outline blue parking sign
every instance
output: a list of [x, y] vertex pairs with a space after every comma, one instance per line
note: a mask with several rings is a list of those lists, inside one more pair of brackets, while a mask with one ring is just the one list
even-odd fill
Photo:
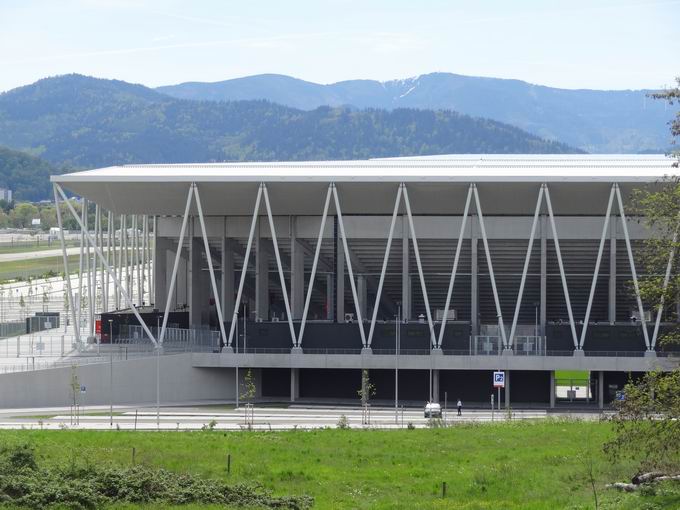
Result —
[[493, 374], [493, 384], [494, 388], [504, 388], [505, 386], [505, 372], [501, 371], [494, 371]]

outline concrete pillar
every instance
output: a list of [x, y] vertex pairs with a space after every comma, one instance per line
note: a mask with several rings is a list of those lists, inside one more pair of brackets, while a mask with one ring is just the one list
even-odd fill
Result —
[[504, 390], [505, 400], [505, 407], [506, 409], [510, 409], [511, 402], [510, 399], [510, 392], [511, 390], [510, 385], [511, 379], [510, 377], [511, 373], [509, 370], [505, 370], [505, 386]]
[[[305, 294], [304, 289], [304, 251], [297, 241], [297, 217], [294, 216], [290, 218], [291, 224], [290, 230], [291, 234], [291, 304], [290, 302], [292, 316], [294, 320], [300, 320], [303, 314]], [[310, 286], [314, 283], [310, 281]]]
[[334, 314], [335, 306], [335, 300], [333, 278], [333, 274], [326, 274], [326, 300], [327, 312], [326, 319], [331, 321], [335, 320]]
[[610, 218], [610, 260], [609, 283], [609, 290], [608, 295], [609, 299], [608, 314], [608, 319], [611, 325], [616, 321], [616, 280], [617, 276], [616, 265], [616, 252], [617, 244], [616, 240], [617, 236], [617, 217], [613, 214]]
[[291, 368], [290, 377], [290, 401], [294, 402], [299, 399], [299, 368]]
[[366, 319], [368, 317], [367, 310], [367, 303], [368, 299], [366, 278], [365, 275], [357, 275], [357, 292], [359, 304], [359, 309], [361, 313], [362, 318]]
[[551, 409], [555, 408], [556, 389], [555, 376], [555, 371], [550, 371], [550, 407]]
[[404, 215], [402, 218], [402, 317], [409, 320], [411, 319], [411, 284], [409, 270], [410, 272], [410, 255], [409, 234], [408, 217]]
[[258, 219], [256, 243], [255, 242], [256, 260], [256, 287], [255, 291], [256, 297], [256, 317], [263, 320], [269, 320], [269, 252], [264, 244], [268, 241], [261, 236], [262, 224], [261, 218]]
[[222, 238], [221, 255], [221, 265], [222, 269], [221, 274], [221, 301], [223, 317], [226, 322], [231, 322], [233, 317], [235, 302], [234, 256], [231, 240], [225, 236]]
[[541, 216], [541, 223], [540, 264], [540, 306], [539, 315], [540, 332], [541, 336], [546, 336], [547, 310], [547, 231], [547, 218], [545, 214]]
[[599, 370], [598, 375], [598, 405], [599, 409], [603, 409], [604, 407], [604, 372]]
[[432, 402], [439, 402], [440, 384], [440, 370], [434, 368], [432, 371]]
[[471, 244], [471, 328], [472, 336], [477, 336], [479, 333], [479, 312], [478, 289], [478, 240], [475, 232], [471, 229], [472, 233]]
[[[191, 235], [189, 247], [189, 262], [188, 266], [189, 270], [187, 281], [188, 288], [189, 322], [192, 326], [201, 324], [201, 318], [203, 314], [203, 309], [208, 300], [207, 294], [210, 290], [207, 288], [202, 288], [203, 279], [201, 273], [201, 269], [203, 246], [202, 238], [195, 238]], [[190, 233], [194, 233], [193, 227]]]
[[172, 246], [171, 240], [167, 238], [156, 238], [153, 255], [155, 263], [153, 270], [154, 286], [154, 293], [155, 299], [154, 306], [160, 310], [164, 310], [166, 304], [169, 280], [168, 268], [172, 272], [172, 263], [168, 267], [168, 251]]
[[344, 308], [344, 300], [345, 266], [345, 260], [343, 244], [339, 234], [336, 240], [337, 259], [336, 268], [336, 307], [337, 313], [336, 322], [344, 322], [345, 309]]

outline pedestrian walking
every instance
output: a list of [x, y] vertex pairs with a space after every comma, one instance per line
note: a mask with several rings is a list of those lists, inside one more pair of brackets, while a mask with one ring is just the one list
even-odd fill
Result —
[[460, 399], [458, 399], [457, 402], [457, 414], [458, 416], [462, 416], [462, 403]]

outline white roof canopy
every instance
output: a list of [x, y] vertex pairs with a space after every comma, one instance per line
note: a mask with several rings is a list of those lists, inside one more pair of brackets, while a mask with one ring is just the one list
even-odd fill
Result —
[[327, 184], [334, 181], [341, 196], [343, 214], [391, 214], [398, 183], [407, 183], [415, 214], [459, 214], [462, 208], [468, 183], [477, 183], [485, 214], [532, 214], [540, 183], [549, 183], [556, 214], [603, 214], [611, 183], [618, 182], [626, 195], [634, 188], [654, 182], [674, 172], [673, 159], [662, 155], [453, 155], [369, 160], [363, 161], [182, 164], [158, 165], [124, 165], [53, 176], [52, 181], [118, 214], [182, 214], [190, 182], [198, 185], [206, 215], [250, 215], [259, 183], [267, 183], [275, 214], [320, 214]]

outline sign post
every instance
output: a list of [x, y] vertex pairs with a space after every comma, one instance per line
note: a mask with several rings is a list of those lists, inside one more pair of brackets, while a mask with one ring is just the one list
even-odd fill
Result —
[[493, 386], [497, 389], [498, 393], [498, 397], [497, 404], [499, 411], [501, 406], [501, 397], [500, 392], [501, 388], [505, 388], [505, 371], [493, 371]]

